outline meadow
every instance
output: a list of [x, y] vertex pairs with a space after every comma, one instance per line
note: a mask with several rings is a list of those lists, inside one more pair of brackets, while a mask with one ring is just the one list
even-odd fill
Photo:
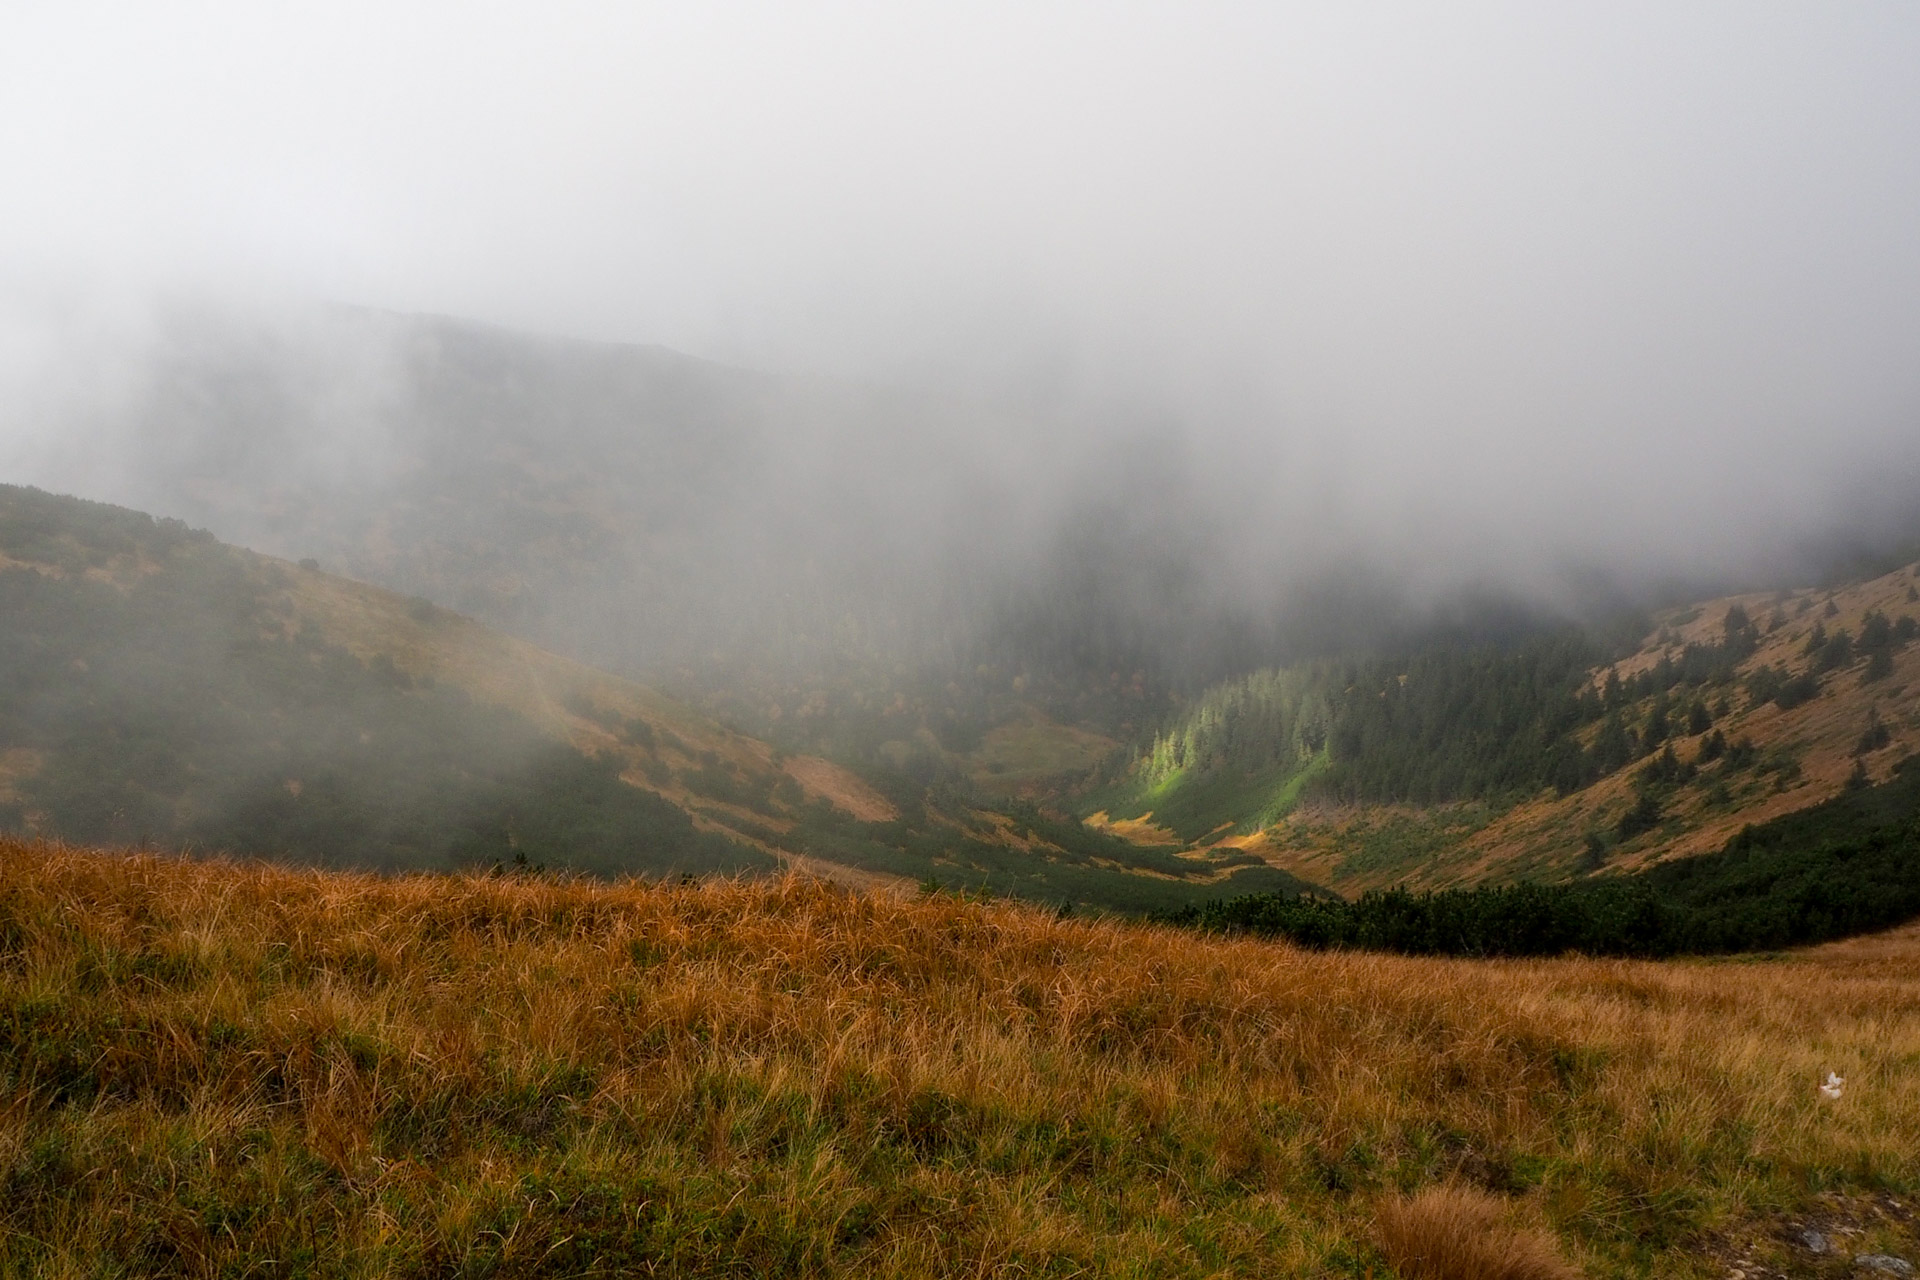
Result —
[[[1863, 1252], [1915, 1255], [1911, 1213], [1920, 1158], [1920, 927], [1794, 953], [1661, 963], [1577, 958], [1476, 961], [1322, 951], [934, 894], [860, 894], [810, 879], [617, 884], [530, 876], [370, 875], [0, 841], [0, 1275], [1308, 1276], [1839, 1275]], [[1837, 1243], [1817, 1257], [1795, 1242], [1810, 1223]], [[1846, 1078], [1837, 1100], [1816, 1088], [1829, 1070]]]

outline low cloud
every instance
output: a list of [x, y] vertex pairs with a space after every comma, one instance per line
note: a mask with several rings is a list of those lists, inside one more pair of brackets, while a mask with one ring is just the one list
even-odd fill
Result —
[[592, 342], [651, 343], [785, 380], [727, 410], [753, 450], [691, 530], [735, 612], [801, 561], [938, 597], [954, 582], [1038, 592], [1065, 563], [1113, 584], [1269, 621], [1305, 585], [1352, 573], [1412, 594], [1492, 586], [1555, 602], [1593, 581], [1788, 573], [1806, 548], [1903, 538], [1920, 465], [1920, 174], [1920, 19], [1910, 7], [1465, 6], [1011, 6], [938, 14], [860, 7], [387, 7], [272, 10], [230, 6], [103, 16], [70, 5], [8, 16], [1, 46], [0, 456], [11, 476], [202, 515], [224, 533], [270, 541], [285, 492], [378, 494], [404, 470], [421, 388], [403, 313], [450, 315]]

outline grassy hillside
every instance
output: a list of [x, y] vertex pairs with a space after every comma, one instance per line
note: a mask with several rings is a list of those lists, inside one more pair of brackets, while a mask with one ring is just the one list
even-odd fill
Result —
[[769, 871], [785, 862], [862, 884], [924, 880], [1103, 909], [1148, 912], [1232, 892], [1303, 888], [1297, 879], [1236, 851], [1191, 858], [1129, 844], [1058, 822], [1047, 832], [895, 776], [883, 791], [820, 757], [785, 754], [641, 686], [552, 655], [431, 604], [227, 546], [172, 521], [24, 489], [0, 489], [0, 828], [80, 840], [238, 851], [334, 865], [424, 869], [527, 861], [606, 874]]
[[[1147, 926], [1071, 921], [1028, 907], [850, 892], [803, 879], [646, 887], [506, 878], [380, 877], [87, 852], [0, 839], [0, 1274], [908, 1276], [1413, 1276], [1413, 1253], [1468, 1254], [1450, 1276], [1606, 1276], [1845, 1275], [1858, 1254], [1920, 1255], [1911, 1215], [1920, 1186], [1920, 934], [1909, 931], [1745, 962], [1453, 961], [1312, 952]], [[1796, 1242], [1803, 1227], [1824, 1231], [1837, 1251], [1818, 1259]], [[1825, 1100], [1814, 1086], [1831, 1070], [1846, 1078], [1843, 1097]], [[1496, 1270], [1471, 1255], [1504, 1251], [1533, 1259]]]
[[1411, 655], [1258, 673], [1214, 688], [1165, 728], [1126, 773], [1077, 801], [1097, 824], [1163, 831], [1176, 845], [1242, 849], [1348, 893], [1403, 883], [1431, 888], [1524, 878], [1559, 880], [1717, 850], [1744, 827], [1819, 805], [1848, 787], [1886, 780], [1895, 761], [1920, 744], [1920, 565], [1827, 589], [1713, 599], [1660, 614], [1645, 637], [1609, 662], [1602, 639], [1569, 630], [1507, 648], [1434, 648]]

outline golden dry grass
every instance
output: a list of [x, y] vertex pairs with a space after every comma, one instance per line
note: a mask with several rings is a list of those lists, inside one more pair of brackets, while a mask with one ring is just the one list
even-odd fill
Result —
[[[1819, 1192], [1913, 1189], [1920, 1164], [1920, 936], [1914, 930], [1751, 963], [1475, 962], [1314, 953], [1138, 925], [1069, 920], [1021, 906], [853, 893], [812, 880], [663, 886], [335, 874], [0, 843], [0, 1274], [705, 1275], [1388, 1276], [1372, 1206], [1431, 1185], [1475, 1185], [1550, 1227], [1566, 1255], [1592, 1274], [1708, 1275], [1704, 1241], [1728, 1226], [1794, 1210]], [[1816, 1096], [1827, 1069], [1850, 1081], [1838, 1104]]]
[[1377, 1228], [1386, 1257], [1407, 1280], [1577, 1280], [1577, 1274], [1560, 1256], [1552, 1238], [1543, 1231], [1516, 1226], [1507, 1207], [1487, 1192], [1460, 1186], [1434, 1186], [1412, 1196], [1397, 1196], [1383, 1202], [1377, 1212]]

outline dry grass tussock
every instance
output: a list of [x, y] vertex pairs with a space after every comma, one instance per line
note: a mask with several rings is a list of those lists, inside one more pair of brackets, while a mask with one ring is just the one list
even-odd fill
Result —
[[1396, 1197], [1381, 1204], [1376, 1219], [1382, 1246], [1398, 1272], [1410, 1280], [1577, 1280], [1578, 1274], [1560, 1257], [1552, 1237], [1542, 1231], [1515, 1227], [1505, 1205], [1484, 1191], [1462, 1186], [1434, 1186], [1410, 1197]]
[[[648, 886], [474, 878], [382, 878], [99, 853], [0, 841], [0, 1272], [29, 1274], [1391, 1276], [1394, 1234], [1376, 1232], [1374, 1206], [1414, 1193], [1401, 1220], [1418, 1221], [1421, 1187], [1473, 1185], [1547, 1228], [1587, 1274], [1707, 1274], [1697, 1244], [1733, 1223], [1792, 1210], [1817, 1192], [1913, 1189], [1920, 1170], [1920, 936], [1911, 931], [1755, 962], [1474, 962], [1325, 954], [937, 897], [862, 896], [811, 880]], [[1838, 1103], [1816, 1096], [1828, 1069], [1849, 1080]]]

